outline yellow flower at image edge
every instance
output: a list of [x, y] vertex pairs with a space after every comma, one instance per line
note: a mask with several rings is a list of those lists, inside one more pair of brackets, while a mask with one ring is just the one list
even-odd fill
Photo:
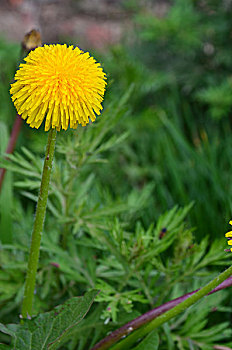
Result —
[[[228, 240], [228, 245], [232, 246], [232, 231], [230, 231], [226, 233], [225, 236]], [[232, 253], [232, 248], [228, 248], [230, 249], [226, 249], [226, 251], [231, 251]], [[231, 221], [230, 219], [229, 224], [232, 225], [232, 220]]]
[[77, 47], [57, 44], [39, 47], [29, 53], [25, 59], [26, 63], [20, 64], [19, 69], [15, 75], [15, 82], [11, 85], [10, 94], [19, 115], [33, 128], [39, 128], [45, 118], [45, 131], [49, 130], [50, 127], [58, 129], [77, 128], [78, 124], [85, 126], [89, 121], [90, 118], [93, 122], [96, 118], [95, 114], [99, 115], [102, 108], [102, 104], [106, 83], [106, 76], [99, 64], [88, 52], [84, 52]]

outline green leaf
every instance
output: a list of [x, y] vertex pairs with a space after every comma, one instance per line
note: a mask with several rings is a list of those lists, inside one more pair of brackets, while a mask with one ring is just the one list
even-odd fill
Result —
[[0, 332], [4, 333], [13, 337], [14, 335], [13, 331], [12, 331], [6, 326], [2, 324], [0, 324]]
[[167, 323], [165, 324], [164, 324], [162, 328], [163, 328], [166, 338], [167, 342], [167, 350], [174, 350], [175, 348], [174, 342], [172, 336], [169, 324]]
[[[8, 244], [12, 243], [12, 216], [11, 214], [13, 202], [12, 185], [12, 174], [6, 171], [2, 186], [0, 193], [0, 225], [1, 239], [1, 243]], [[9, 137], [6, 125], [2, 122], [0, 122], [0, 154], [3, 154], [6, 150]]]
[[152, 331], [154, 332], [149, 333], [145, 338], [134, 350], [157, 350], [159, 345], [159, 339], [158, 335], [156, 331]]
[[14, 350], [41, 350], [45, 349], [54, 350], [58, 348], [64, 340], [66, 340], [69, 333], [72, 328], [81, 322], [81, 321], [85, 316], [93, 302], [94, 299], [98, 293], [97, 289], [88, 292], [82, 297], [75, 297], [69, 300], [62, 305], [60, 305], [50, 312], [39, 315], [31, 320], [25, 320], [23, 325], [20, 325], [17, 330], [15, 335]]
[[4, 344], [0, 344], [0, 350], [11, 350], [10, 346]]

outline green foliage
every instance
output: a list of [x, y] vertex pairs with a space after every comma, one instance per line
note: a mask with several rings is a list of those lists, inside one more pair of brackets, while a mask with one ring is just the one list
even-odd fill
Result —
[[[12, 219], [11, 215], [12, 205], [12, 176], [10, 173], [6, 173], [8, 174], [5, 174], [5, 179], [0, 196], [0, 232], [2, 232], [1, 239], [2, 243], [12, 243]], [[6, 151], [4, 150], [7, 148], [8, 136], [7, 128], [4, 122], [0, 122], [0, 154], [1, 154]], [[7, 202], [7, 206], [5, 205]]]
[[14, 110], [9, 93], [10, 84], [13, 78], [15, 70], [16, 64], [18, 63], [20, 50], [20, 45], [16, 46], [16, 45], [12, 43], [8, 43], [2, 39], [0, 39], [0, 97], [1, 103], [0, 120], [5, 121], [8, 125], [9, 120], [13, 122]]
[[153, 15], [138, 15], [136, 19], [143, 29], [140, 34], [142, 40], [150, 42], [151, 41], [159, 42], [164, 47], [166, 46], [178, 55], [185, 50], [187, 56], [191, 57], [197, 47], [198, 49], [201, 44], [201, 25], [199, 28], [199, 22], [200, 16], [194, 8], [193, 2], [189, 0], [176, 0], [174, 6], [171, 6], [165, 19], [152, 16]]
[[10, 335], [14, 338], [14, 349], [18, 350], [22, 349], [27, 350], [31, 349], [36, 350], [49, 349], [53, 350], [58, 349], [65, 340], [73, 327], [80, 323], [88, 311], [98, 291], [94, 290], [93, 291], [86, 293], [84, 297], [74, 298], [68, 300], [65, 304], [57, 306], [55, 309], [47, 313], [38, 315], [38, 316], [29, 320], [24, 320], [22, 325], [10, 325], [8, 330], [6, 327], [2, 326], [2, 331]]
[[232, 101], [232, 84], [231, 77], [230, 77], [224, 81], [220, 84], [216, 86], [210, 86], [198, 92], [197, 96], [201, 102], [207, 103], [210, 107], [210, 112], [212, 116], [212, 117], [217, 118], [226, 117], [230, 112], [232, 104], [231, 99]]
[[[4, 152], [15, 114], [9, 98], [8, 90], [17, 60], [19, 49], [4, 42], [0, 43], [0, 71], [1, 76], [0, 95], [4, 104], [0, 114], [1, 165], [9, 169], [0, 198], [1, 211], [0, 280], [0, 317], [5, 326], [1, 326], [0, 349], [11, 349], [10, 336], [29, 335], [39, 320], [55, 320], [53, 308], [93, 288], [101, 290], [88, 315], [77, 325], [73, 322], [60, 348], [64, 350], [89, 350], [111, 331], [154, 307], [202, 286], [210, 280], [230, 262], [230, 256], [224, 252], [225, 241], [222, 237], [231, 214], [232, 203], [231, 164], [231, 56], [230, 36], [231, 30], [231, 2], [209, 0], [202, 2], [180, 0], [172, 2], [163, 17], [157, 17], [138, 1], [124, 1], [123, 5], [134, 12], [134, 41], [125, 39], [126, 45], [121, 44], [114, 47], [102, 58], [109, 80], [109, 90], [106, 95], [105, 110], [95, 123], [75, 131], [59, 132], [41, 249], [34, 309], [35, 318], [13, 328], [9, 324], [18, 323], [19, 319], [34, 210], [37, 199], [47, 135], [41, 130], [35, 131], [24, 125], [14, 154], [5, 159]], [[230, 293], [226, 290], [208, 297], [137, 344], [135, 349], [201, 349], [212, 349], [215, 345], [232, 347], [229, 323], [231, 308]]]
[[[226, 231], [225, 222], [229, 220], [231, 213], [231, 188], [230, 173], [231, 125], [230, 121], [231, 105], [231, 48], [228, 44], [230, 40], [231, 24], [229, 13], [231, 8], [231, 3], [210, 0], [199, 2], [178, 0], [172, 2], [171, 6], [166, 5], [166, 13], [162, 16], [158, 16], [141, 5], [135, 16], [134, 41], [125, 39], [126, 46], [119, 45], [113, 48], [105, 60], [106, 71], [109, 71], [115, 82], [111, 90], [116, 94], [125, 89], [133, 83], [134, 90], [130, 100], [131, 114], [124, 123], [130, 132], [128, 145], [120, 156], [124, 171], [119, 178], [115, 176], [113, 190], [125, 192], [129, 188], [121, 187], [122, 183], [138, 186], [151, 181], [156, 184], [148, 209], [142, 217], [147, 226], [154, 214], [159, 216], [166, 208], [170, 208], [176, 204], [187, 205], [191, 200], [197, 203], [190, 214], [191, 223], [198, 228], [197, 235], [199, 239], [208, 232], [215, 238], [223, 227]], [[112, 163], [118, 164], [118, 157], [112, 157]], [[215, 223], [218, 212], [223, 212]]]
[[[219, 303], [224, 303], [225, 299], [225, 295], [219, 294], [209, 296], [207, 299], [207, 303], [204, 299], [189, 309], [177, 320], [173, 323], [170, 331], [172, 337], [176, 343], [176, 348], [182, 350], [191, 348], [196, 349], [212, 349], [214, 345], [219, 344], [226, 339], [229, 341], [231, 340], [231, 330], [229, 326], [229, 320], [213, 326], [208, 324], [208, 318], [210, 314], [213, 315], [218, 313], [216, 305]], [[231, 346], [231, 344], [229, 343], [226, 345]]]
[[134, 348], [134, 350], [157, 350], [159, 347], [159, 338], [157, 333], [153, 331], [147, 336], [146, 337], [139, 345]]

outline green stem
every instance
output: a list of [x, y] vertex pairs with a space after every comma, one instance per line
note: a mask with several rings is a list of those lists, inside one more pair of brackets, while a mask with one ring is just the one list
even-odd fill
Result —
[[24, 295], [22, 309], [22, 317], [27, 318], [31, 317], [32, 313], [32, 306], [34, 294], [36, 278], [36, 275], [39, 257], [40, 244], [41, 240], [44, 221], [45, 217], [48, 194], [51, 173], [52, 167], [52, 163], [54, 154], [56, 137], [56, 129], [51, 129], [48, 136], [48, 140], [45, 157], [40, 189], [37, 206], [31, 242], [28, 264], [27, 272]]
[[171, 319], [175, 317], [189, 307], [208, 294], [212, 290], [232, 275], [232, 266], [215, 278], [205, 286], [197, 292], [170, 310], [155, 319], [145, 326], [129, 335], [129, 336], [122, 341], [109, 349], [114, 350], [130, 349], [130, 346], [140, 339], [141, 339], [146, 335], [159, 326], [163, 324]]

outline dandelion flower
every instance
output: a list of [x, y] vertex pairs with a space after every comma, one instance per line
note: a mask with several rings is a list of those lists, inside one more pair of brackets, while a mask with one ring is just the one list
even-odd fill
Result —
[[102, 104], [106, 83], [106, 76], [99, 64], [88, 52], [84, 52], [77, 47], [57, 44], [39, 47], [29, 53], [25, 59], [26, 63], [20, 64], [19, 69], [15, 75], [15, 81], [11, 86], [10, 93], [15, 106], [19, 115], [33, 128], [39, 128], [45, 118], [45, 132], [51, 128], [55, 128], [59, 131], [61, 128], [66, 130], [68, 127], [76, 129], [79, 123], [83, 126], [89, 123], [89, 119], [93, 122], [102, 109]]
[[[232, 246], [232, 231], [230, 231], [226, 233], [225, 236], [228, 240], [228, 245]], [[226, 249], [226, 251], [231, 251], [232, 253], [232, 248], [228, 248], [230, 249]], [[231, 221], [230, 219], [229, 224], [232, 225], [232, 220]]]

